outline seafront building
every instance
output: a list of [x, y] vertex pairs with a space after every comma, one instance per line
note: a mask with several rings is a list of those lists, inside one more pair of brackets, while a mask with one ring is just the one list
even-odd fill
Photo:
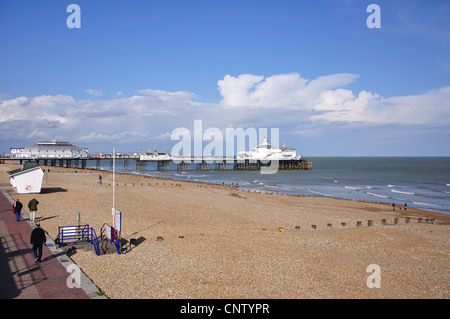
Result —
[[171, 160], [172, 158], [170, 154], [167, 151], [163, 152], [158, 152], [155, 148], [153, 151], [149, 150], [146, 152], [144, 152], [139, 155], [139, 159], [142, 161], [162, 160]]
[[63, 159], [67, 158], [76, 159], [82, 159], [89, 158], [88, 152], [88, 148], [81, 148], [75, 145], [71, 144], [67, 142], [62, 142], [54, 140], [50, 141], [41, 141], [36, 144], [31, 145], [24, 148], [10, 148], [10, 157], [20, 159]]
[[264, 138], [261, 144], [257, 145], [249, 151], [239, 152], [236, 157], [239, 160], [297, 160], [301, 159], [301, 156], [297, 156], [295, 148], [290, 147], [286, 147], [285, 145], [280, 146], [270, 144], [267, 138]]

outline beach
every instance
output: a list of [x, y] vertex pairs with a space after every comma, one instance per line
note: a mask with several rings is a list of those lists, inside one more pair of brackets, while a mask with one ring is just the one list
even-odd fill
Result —
[[[307, 298], [450, 298], [450, 215], [424, 211], [409, 206], [407, 211], [393, 210], [390, 204], [312, 197], [290, 196], [279, 194], [241, 191], [231, 186], [173, 180], [122, 173], [116, 173], [115, 208], [122, 212], [122, 241], [129, 247], [129, 239], [135, 239], [136, 244], [122, 254], [97, 255], [91, 251], [78, 250], [69, 256], [109, 298], [268, 298], [302, 299]], [[45, 173], [41, 194], [17, 194], [9, 184], [7, 172], [21, 166], [17, 164], [0, 164], [0, 186], [14, 198], [19, 198], [27, 211], [26, 203], [35, 196], [39, 202], [37, 218], [53, 240], [57, 235], [59, 226], [77, 225], [77, 212], [81, 217], [81, 224], [88, 224], [98, 232], [104, 223], [113, 224], [111, 210], [113, 198], [112, 172], [44, 166]], [[380, 288], [368, 288], [367, 280], [372, 273], [367, 271], [369, 265], [378, 265], [380, 270]], [[434, 219], [434, 223], [418, 222], [418, 218]], [[102, 176], [103, 185], [97, 183], [98, 175]], [[373, 227], [368, 226], [368, 220], [373, 221]], [[406, 217], [410, 217], [410, 223], [406, 223]], [[400, 220], [394, 225], [394, 217]], [[387, 225], [381, 223], [385, 218]]]

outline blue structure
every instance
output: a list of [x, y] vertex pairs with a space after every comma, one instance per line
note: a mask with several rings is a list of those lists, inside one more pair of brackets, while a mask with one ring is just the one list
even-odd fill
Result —
[[[59, 226], [58, 231], [58, 237], [61, 247], [65, 245], [72, 244], [76, 244], [87, 243], [93, 245], [95, 251], [98, 256], [100, 255], [100, 242], [94, 229], [87, 224], [86, 225], [66, 226]], [[105, 234], [106, 230], [105, 225], [111, 228], [111, 236], [106, 240], [112, 244], [113, 244], [118, 254], [120, 254], [121, 247], [120, 244], [120, 239], [115, 228], [104, 223], [100, 231], [100, 240], [104, 241]]]

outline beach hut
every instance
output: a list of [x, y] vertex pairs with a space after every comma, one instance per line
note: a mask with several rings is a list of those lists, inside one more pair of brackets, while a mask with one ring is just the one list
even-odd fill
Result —
[[9, 176], [10, 185], [20, 194], [25, 193], [40, 193], [43, 179], [44, 173], [41, 167], [35, 162], [26, 162], [22, 167], [22, 168], [11, 171], [8, 172]]

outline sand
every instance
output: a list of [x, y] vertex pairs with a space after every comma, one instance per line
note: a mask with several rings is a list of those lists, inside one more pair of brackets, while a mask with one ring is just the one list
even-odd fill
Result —
[[[391, 205], [355, 201], [246, 192], [225, 186], [159, 179], [129, 174], [116, 174], [115, 207], [122, 212], [122, 237], [124, 244], [135, 238], [137, 245], [120, 255], [114, 254], [96, 256], [94, 252], [79, 250], [70, 256], [109, 298], [282, 298], [287, 299], [310, 298], [450, 298], [450, 216], [408, 207], [408, 211], [392, 211]], [[97, 185], [99, 171], [43, 166], [46, 171], [41, 194], [16, 194], [8, 182], [7, 172], [20, 166], [11, 164], [0, 164], [0, 186], [15, 198], [19, 198], [25, 205], [34, 195], [40, 203], [37, 216], [42, 226], [52, 238], [56, 238], [59, 226], [77, 225], [77, 212], [81, 214], [81, 223], [94, 227], [98, 234], [104, 222], [112, 224], [112, 173], [102, 171], [103, 185]], [[366, 269], [375, 263], [380, 269], [380, 288], [369, 288], [366, 281], [372, 273]], [[434, 224], [418, 222], [418, 217], [436, 219]], [[368, 220], [373, 220], [373, 227], [368, 227]], [[394, 226], [394, 218], [399, 218], [399, 223]], [[411, 223], [405, 222], [407, 216], [411, 217]], [[381, 219], [386, 219], [387, 225], [382, 224]], [[361, 221], [361, 227], [356, 227], [357, 221]], [[316, 224], [316, 231], [310, 228]], [[162, 235], [162, 242], [156, 239]]]

